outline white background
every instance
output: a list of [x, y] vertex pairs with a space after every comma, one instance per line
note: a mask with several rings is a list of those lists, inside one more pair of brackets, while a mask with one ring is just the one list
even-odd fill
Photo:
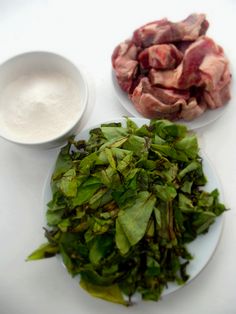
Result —
[[[150, 302], [127, 308], [111, 304], [92, 298], [81, 290], [76, 280], [71, 279], [56, 258], [35, 262], [25, 262], [25, 258], [44, 240], [42, 227], [44, 222], [43, 186], [59, 150], [31, 150], [12, 144], [0, 138], [0, 314], [51, 314], [124, 313], [199, 314], [236, 314], [236, 308], [236, 168], [236, 122], [235, 83], [232, 88], [232, 100], [223, 116], [215, 122], [197, 131], [199, 136], [201, 146], [207, 154], [216, 170], [223, 186], [225, 201], [230, 210], [226, 213], [223, 234], [214, 256], [208, 265], [193, 282], [157, 303]], [[192, 12], [206, 13], [210, 24], [208, 34], [223, 46], [231, 62], [232, 73], [236, 73], [236, 1], [209, 1], [205, 0], [191, 1], [146, 0], [142, 1], [122, 0], [46, 1], [0, 0], [0, 63], [18, 53], [33, 50], [50, 50], [61, 54], [82, 65], [89, 77], [90, 97], [89, 109], [80, 128], [88, 127], [106, 120], [127, 115], [116, 99], [112, 87], [110, 75], [110, 59], [113, 48], [121, 41], [127, 38], [135, 28], [147, 22], [164, 17], [174, 21], [182, 19]]]

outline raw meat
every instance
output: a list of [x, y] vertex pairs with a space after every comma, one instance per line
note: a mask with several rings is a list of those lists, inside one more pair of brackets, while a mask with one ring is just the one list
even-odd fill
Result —
[[179, 41], [192, 41], [197, 39], [201, 35], [205, 34], [207, 30], [209, 25], [206, 19], [204, 14], [192, 14], [184, 20], [180, 22], [174, 23], [171, 22], [166, 19], [149, 23], [141, 27], [134, 32], [132, 40], [137, 46], [148, 47], [155, 44], [167, 43], [171, 43]]
[[189, 97], [189, 91], [182, 91], [184, 92], [179, 91], [164, 89], [152, 86], [147, 77], [141, 79], [138, 85], [134, 90], [131, 96], [131, 100], [132, 100], [136, 108], [143, 116], [148, 117], [152, 116], [153, 118], [157, 118], [164, 117], [169, 119], [174, 120], [178, 117], [178, 115], [181, 110], [183, 104], [186, 104], [186, 102]]
[[179, 117], [185, 119], [183, 120], [189, 121], [194, 119], [200, 116], [206, 110], [207, 106], [207, 105], [204, 100], [199, 103], [198, 104], [196, 97], [195, 99], [194, 97], [189, 99], [188, 103], [186, 103], [182, 105], [182, 109], [180, 113]]
[[114, 51], [112, 57], [113, 68], [119, 84], [122, 89], [128, 93], [129, 97], [138, 111], [144, 116], [148, 118], [167, 118], [172, 120], [183, 119], [188, 121], [196, 118], [202, 114], [208, 109], [215, 109], [225, 105], [230, 100], [230, 92], [231, 74], [229, 68], [229, 63], [222, 48], [218, 45], [210, 38], [204, 35], [208, 28], [209, 24], [204, 14], [192, 14], [181, 22], [173, 23], [165, 19], [149, 23], [141, 27], [134, 32], [132, 38], [120, 44]]
[[160, 45], [156, 45], [150, 46], [151, 47], [145, 49], [139, 54], [138, 59], [142, 68], [147, 69], [153, 68], [156, 69], [172, 69], [176, 67], [181, 61], [183, 57], [183, 55], [174, 45], [168, 44], [158, 44]]
[[118, 82], [120, 86], [125, 92], [129, 92], [133, 82], [133, 79], [137, 70], [138, 62], [136, 59], [138, 50], [134, 43], [132, 41], [128, 40], [116, 47], [113, 53], [112, 58], [112, 63], [115, 70], [116, 68], [116, 75]]
[[[222, 56], [222, 48], [216, 45], [213, 40], [207, 37], [203, 36], [198, 38], [194, 43], [190, 45], [188, 49], [185, 51], [184, 56], [182, 61], [176, 69], [169, 71], [159, 71], [151, 70], [150, 75], [151, 82], [155, 85], [158, 84], [167, 87], [171, 87], [175, 88], [186, 89], [192, 86], [199, 86], [208, 81], [208, 85], [215, 80], [219, 80], [223, 74], [222, 68], [225, 71], [225, 65], [229, 62]], [[214, 68], [214, 63], [217, 63], [218, 68], [215, 72], [212, 67], [212, 63]], [[212, 71], [214, 75], [210, 75]], [[205, 70], [205, 76], [203, 74]]]

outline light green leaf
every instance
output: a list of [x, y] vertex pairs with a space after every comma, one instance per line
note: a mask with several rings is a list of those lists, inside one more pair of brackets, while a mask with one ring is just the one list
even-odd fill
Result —
[[181, 179], [188, 173], [193, 171], [201, 167], [201, 164], [197, 161], [193, 161], [189, 163], [184, 169], [179, 172], [178, 177]]
[[99, 150], [101, 151], [105, 149], [106, 147], [109, 148], [118, 148], [120, 147], [127, 141], [128, 137], [122, 137], [118, 138], [112, 139], [106, 142], [101, 146]]
[[76, 195], [77, 191], [77, 186], [76, 173], [75, 169], [70, 169], [65, 173], [59, 182], [58, 185], [59, 188], [65, 196], [69, 197], [73, 197]]
[[145, 138], [134, 135], [130, 135], [128, 139], [124, 144], [123, 148], [131, 151], [137, 155], [139, 156], [144, 152], [148, 151], [148, 145], [145, 139]]
[[127, 128], [119, 127], [102, 126], [101, 129], [103, 134], [107, 140], [119, 139], [128, 135], [128, 131]]
[[158, 228], [161, 228], [162, 226], [162, 222], [160, 209], [157, 207], [154, 208], [154, 212], [156, 220], [156, 221]]
[[192, 136], [187, 136], [180, 140], [175, 143], [175, 148], [179, 151], [181, 151], [185, 153], [189, 158], [193, 159], [197, 157], [199, 149], [196, 135], [190, 135]]
[[98, 158], [97, 153], [98, 152], [94, 152], [87, 156], [82, 159], [79, 166], [79, 170], [81, 174], [85, 174], [88, 175], [95, 164]]
[[110, 166], [114, 169], [116, 169], [116, 162], [113, 156], [111, 149], [105, 148], [105, 153], [109, 162]]
[[181, 188], [181, 192], [182, 191], [186, 193], [191, 194], [191, 190], [193, 183], [192, 181], [185, 181], [182, 186]]
[[115, 235], [116, 244], [122, 255], [125, 255], [129, 250], [131, 246], [131, 245], [128, 239], [124, 230], [123, 229], [122, 224], [118, 221], [120, 220], [116, 219], [116, 237]]
[[[146, 231], [147, 225], [153, 210], [156, 200], [155, 196], [150, 193], [145, 191], [139, 193], [135, 201], [130, 207], [126, 207], [125, 209], [120, 211], [117, 219], [118, 223], [116, 224], [116, 228], [118, 225], [118, 229], [116, 229], [116, 243], [118, 248], [122, 247], [128, 248], [127, 243], [123, 244], [118, 241], [123, 240], [126, 238], [130, 246], [137, 244], [141, 240], [144, 235]], [[122, 230], [125, 236], [120, 236], [119, 233]], [[127, 250], [122, 250], [123, 252]]]
[[80, 286], [85, 290], [91, 295], [94, 297], [100, 298], [110, 302], [116, 303], [124, 305], [128, 305], [127, 302], [128, 301], [125, 301], [121, 291], [118, 285], [105, 286], [101, 286], [95, 285], [86, 281], [81, 279], [80, 282]]
[[166, 185], [155, 185], [156, 195], [159, 198], [164, 201], [168, 202], [172, 200], [176, 197], [177, 193], [176, 189], [174, 187]]
[[66, 232], [68, 228], [71, 224], [71, 222], [69, 218], [65, 218], [67, 219], [63, 219], [58, 225], [58, 226], [62, 232]]
[[163, 155], [166, 157], [170, 157], [174, 159], [175, 160], [184, 161], [188, 161], [188, 157], [186, 153], [181, 151], [177, 151], [174, 147], [172, 147], [167, 144], [162, 145], [156, 144], [151, 144], [151, 149], [156, 153], [161, 156]]
[[152, 120], [150, 125], [155, 129], [155, 133], [156, 133], [163, 139], [170, 140], [174, 138], [181, 138], [185, 136], [187, 131], [187, 127], [183, 125], [177, 124], [167, 120], [162, 119], [164, 120]]
[[129, 131], [129, 133], [134, 133], [138, 128], [137, 124], [133, 121], [127, 117], [126, 120], [127, 127]]
[[64, 212], [64, 208], [62, 209], [56, 210], [52, 210], [48, 209], [46, 213], [47, 224], [50, 226], [56, 225], [60, 223]]
[[108, 191], [108, 189], [106, 188], [101, 188], [90, 198], [89, 203], [91, 205], [92, 205], [102, 199], [102, 198]]
[[127, 167], [131, 165], [132, 164], [133, 166], [132, 161], [133, 158], [132, 153], [127, 155], [124, 158], [118, 162], [117, 169], [119, 172], [123, 173], [124, 170], [128, 168]]
[[37, 249], [28, 256], [27, 261], [37, 260], [39, 259], [48, 258], [53, 256], [57, 254], [59, 250], [57, 245], [53, 245], [49, 243], [45, 243], [41, 245], [40, 245], [38, 249]]
[[189, 198], [183, 194], [181, 193], [179, 193], [178, 202], [178, 207], [182, 210], [180, 211], [187, 212], [191, 212], [195, 211], [195, 208], [190, 198]]

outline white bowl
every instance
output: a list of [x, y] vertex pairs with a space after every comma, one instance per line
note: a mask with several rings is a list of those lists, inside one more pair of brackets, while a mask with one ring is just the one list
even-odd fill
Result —
[[[48, 148], [59, 146], [63, 144], [67, 138], [75, 132], [78, 127], [83, 114], [86, 108], [88, 96], [88, 89], [86, 80], [82, 72], [79, 67], [60, 55], [51, 52], [39, 51], [34, 51], [21, 54], [13, 57], [0, 65], [0, 136], [11, 142], [29, 147]], [[53, 105], [46, 109], [44, 103], [38, 102], [33, 98], [35, 94], [39, 98], [44, 96], [45, 92]], [[8, 90], [13, 85], [17, 83], [17, 90]], [[66, 111], [72, 103], [74, 104], [69, 113]], [[34, 111], [33, 113], [29, 112], [31, 103]], [[32, 123], [32, 117], [39, 123]], [[54, 95], [61, 98], [61, 103]], [[68, 89], [74, 92], [68, 94]], [[20, 82], [26, 78], [24, 84]], [[60, 120], [56, 120], [58, 116], [60, 116]], [[50, 114], [46, 115], [47, 109]], [[62, 79], [58, 82], [58, 77]], [[30, 89], [34, 88], [34, 93]], [[48, 123], [47, 127], [43, 123]], [[59, 102], [61, 105], [56, 106]], [[57, 75], [57, 79], [53, 76]], [[74, 97], [72, 102], [72, 96]], [[28, 111], [26, 112], [26, 106]]]

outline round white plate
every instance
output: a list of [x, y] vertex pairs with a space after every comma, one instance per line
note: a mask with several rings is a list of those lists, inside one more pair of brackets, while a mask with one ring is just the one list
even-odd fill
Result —
[[[205, 112], [199, 117], [191, 121], [189, 121], [179, 120], [175, 122], [178, 123], [184, 124], [189, 127], [188, 128], [192, 130], [203, 127], [213, 122], [223, 115], [223, 114], [227, 109], [229, 105], [229, 104], [226, 105], [220, 108], [212, 110], [208, 110]], [[138, 112], [126, 93], [121, 89], [117, 81], [114, 71], [112, 69], [112, 75], [111, 73], [113, 86], [116, 95], [118, 99], [121, 104], [132, 116], [142, 118], [144, 117]]]
[[[190, 252], [194, 258], [187, 267], [187, 272], [190, 277], [186, 284], [187, 284], [197, 276], [203, 269], [207, 264], [213, 255], [215, 251], [218, 244], [220, 238], [223, 225], [224, 215], [221, 215], [216, 219], [214, 223], [210, 228], [207, 234], [198, 236], [195, 240], [188, 245], [187, 246]], [[223, 193], [221, 185], [219, 180], [214, 169], [205, 154], [201, 152], [201, 156], [203, 157], [203, 166], [204, 172], [209, 182], [205, 185], [204, 190], [211, 191], [216, 188], [218, 189], [221, 197], [222, 202]], [[43, 199], [45, 206], [51, 199], [51, 195], [50, 182], [54, 167], [54, 165], [48, 176], [45, 183], [43, 194]], [[170, 282], [167, 288], [163, 291], [162, 296], [165, 296], [179, 289], [185, 285], [180, 285]], [[100, 124], [92, 127], [83, 131], [76, 136], [76, 139], [82, 139], [87, 140], [89, 137], [89, 131], [92, 129], [100, 126]], [[131, 118], [138, 126], [142, 126], [144, 124], [149, 124], [150, 120], [142, 118]], [[119, 119], [103, 122], [105, 123], [116, 122], [120, 122], [125, 125], [126, 118], [119, 118]], [[134, 302], [140, 299], [136, 295], [133, 299]]]

